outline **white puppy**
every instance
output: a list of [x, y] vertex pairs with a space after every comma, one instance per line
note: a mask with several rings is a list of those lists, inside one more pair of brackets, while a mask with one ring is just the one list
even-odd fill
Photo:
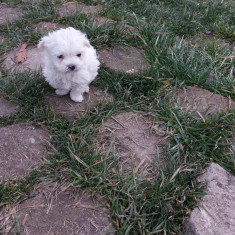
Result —
[[52, 87], [56, 89], [56, 95], [67, 95], [70, 91], [70, 96], [73, 101], [78, 102], [82, 102], [84, 92], [89, 92], [89, 85], [95, 78], [97, 76], [100, 63], [97, 58], [96, 51], [90, 44], [85, 34], [80, 31], [70, 27], [65, 29], [61, 29], [48, 34], [48, 35], [43, 37], [38, 44], [38, 48], [42, 49], [43, 57], [43, 73], [47, 81]]

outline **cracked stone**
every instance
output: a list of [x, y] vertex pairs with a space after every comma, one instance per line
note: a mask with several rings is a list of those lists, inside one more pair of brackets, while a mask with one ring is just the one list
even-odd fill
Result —
[[46, 146], [41, 142], [49, 140], [49, 136], [46, 131], [41, 128], [37, 128], [33, 126], [26, 124], [16, 124], [0, 128], [0, 179], [17, 176], [24, 176], [34, 167], [43, 160], [45, 160], [46, 152]]
[[11, 103], [5, 100], [0, 97], [0, 117], [4, 116], [8, 116], [12, 115], [16, 113], [19, 107], [18, 106]]
[[64, 96], [50, 95], [46, 97], [49, 104], [57, 113], [63, 115], [67, 120], [72, 121], [76, 116], [80, 116], [85, 114], [87, 111], [96, 106], [99, 102], [106, 103], [107, 103], [113, 100], [113, 97], [109, 94], [101, 90], [94, 87], [90, 87], [90, 89], [89, 93], [84, 95], [84, 99], [82, 103], [77, 103], [71, 100], [69, 96], [69, 95]]
[[[82, 235], [95, 234], [100, 235], [109, 234], [113, 235], [113, 232], [109, 233], [106, 231], [115, 230], [109, 219], [109, 210], [105, 206], [105, 201], [99, 197], [92, 197], [87, 193], [81, 192], [83, 191], [76, 192], [71, 189], [64, 189], [55, 183], [40, 189], [34, 196], [11, 208], [7, 208], [2, 212], [3, 216], [6, 220], [3, 219], [2, 224], [6, 226], [5, 230], [6, 234], [10, 229], [14, 220], [14, 215], [17, 215], [18, 226], [22, 235], [26, 230], [28, 234], [38, 235], [45, 234], [58, 234], [69, 235], [73, 234]], [[12, 232], [16, 233], [16, 227]]]
[[99, 54], [100, 61], [103, 63], [109, 68], [113, 70], [126, 73], [133, 74], [140, 72], [149, 68], [149, 65], [145, 59], [143, 55], [143, 51], [139, 49], [132, 47], [127, 47], [115, 46], [114, 48], [101, 50], [98, 54]]
[[189, 219], [186, 225], [188, 232], [187, 234], [208, 235], [222, 234], [227, 235], [235, 234], [235, 177], [229, 174], [227, 171], [217, 164], [211, 162], [211, 165], [207, 168], [205, 173], [198, 179], [201, 182], [207, 182], [206, 192], [207, 194], [203, 196], [197, 207], [192, 211]]
[[5, 4], [1, 3], [0, 6], [0, 24], [1, 24], [5, 23], [9, 21], [9, 22], [13, 22], [15, 20], [21, 19], [20, 18], [22, 14], [20, 13], [20, 9], [14, 8], [11, 7]]

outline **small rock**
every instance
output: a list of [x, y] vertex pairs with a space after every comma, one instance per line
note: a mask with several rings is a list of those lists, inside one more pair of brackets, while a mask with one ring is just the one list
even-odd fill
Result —
[[205, 36], [209, 37], [213, 37], [214, 35], [213, 31], [206, 31], [205, 34]]
[[33, 191], [32, 193], [31, 191], [28, 197], [28, 198], [32, 198], [37, 196], [40, 192], [38, 191]]
[[31, 137], [30, 140], [30, 141], [33, 145], [36, 141], [35, 138]]

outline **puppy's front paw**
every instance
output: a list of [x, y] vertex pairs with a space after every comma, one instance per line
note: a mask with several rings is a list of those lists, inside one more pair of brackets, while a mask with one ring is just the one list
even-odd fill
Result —
[[83, 100], [83, 96], [79, 94], [80, 95], [76, 94], [75, 94], [71, 92], [70, 95], [71, 99], [76, 102], [82, 102]]
[[55, 93], [58, 95], [63, 96], [63, 95], [67, 95], [69, 92], [69, 90], [61, 89], [56, 89]]
[[85, 92], [88, 93], [89, 93], [89, 89], [88, 85], [85, 89]]

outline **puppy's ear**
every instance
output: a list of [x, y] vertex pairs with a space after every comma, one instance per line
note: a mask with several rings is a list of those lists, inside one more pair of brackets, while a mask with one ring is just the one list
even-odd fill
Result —
[[83, 44], [84, 46], [90, 48], [91, 46], [89, 40], [87, 38], [86, 34], [85, 34], [79, 30], [75, 30], [74, 28], [70, 27], [69, 28], [70, 30], [74, 30], [81, 41], [81, 37], [82, 38]]
[[44, 36], [39, 42], [37, 46], [39, 49], [45, 49], [46, 46], [49, 40], [49, 37], [48, 36]]
[[87, 40], [89, 39], [85, 39], [84, 42], [84, 46], [90, 48], [91, 46], [89, 41]]

